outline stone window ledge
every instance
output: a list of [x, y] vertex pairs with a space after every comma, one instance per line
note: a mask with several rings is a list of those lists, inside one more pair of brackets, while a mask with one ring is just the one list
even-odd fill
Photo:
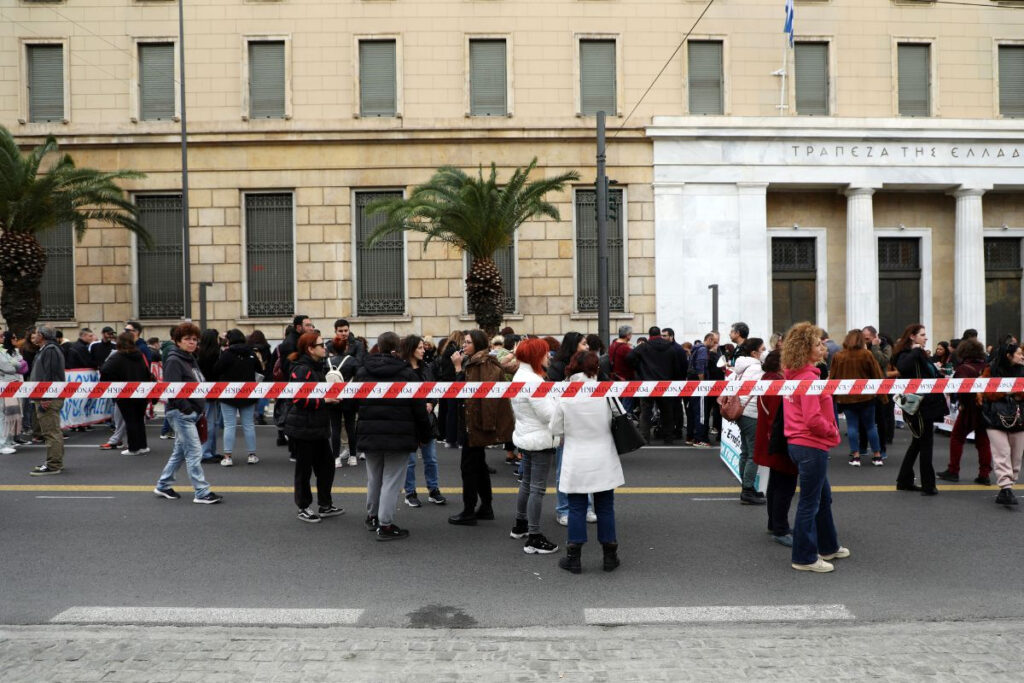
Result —
[[[570, 320], [598, 320], [598, 313], [594, 312], [577, 312], [570, 314]], [[609, 316], [610, 320], [632, 320], [635, 318], [635, 314], [628, 312], [610, 312]]]
[[[503, 316], [503, 321], [521, 321], [525, 320], [525, 315], [521, 314], [507, 314]], [[458, 318], [460, 322], [475, 322], [476, 320], [475, 316], [466, 314], [462, 314]]]
[[413, 321], [413, 316], [409, 315], [401, 316], [350, 316], [344, 319], [349, 321], [350, 325], [361, 324], [384, 323], [409, 323]]

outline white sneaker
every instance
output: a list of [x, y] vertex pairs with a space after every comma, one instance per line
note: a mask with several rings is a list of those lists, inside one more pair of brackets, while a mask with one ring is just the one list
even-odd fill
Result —
[[142, 455], [147, 454], [151, 452], [151, 450], [149, 447], [145, 447], [141, 449], [139, 449], [136, 453], [136, 455]]
[[133, 451], [129, 449], [126, 449], [121, 451], [121, 455], [128, 455], [132, 456], [137, 455], [141, 452], [137, 451]]
[[342, 468], [344, 464], [344, 460], [340, 457], [339, 457], [335, 459], [335, 468], [337, 469]]
[[343, 461], [348, 459], [350, 452], [348, 448], [343, 448], [343, 449], [339, 457]]
[[831, 561], [835, 559], [842, 559], [850, 557], [850, 552], [848, 548], [841, 546], [834, 553], [821, 556], [822, 560]]
[[363, 460], [364, 461], [366, 460], [366, 456], [365, 452], [359, 452], [358, 457], [359, 460]]
[[347, 460], [347, 465], [350, 467], [354, 467], [358, 465], [358, 460], [356, 456], [354, 456], [350, 455]]
[[834, 566], [819, 556], [815, 562], [811, 564], [800, 564], [794, 563], [791, 565], [793, 569], [801, 571], [808, 571], [818, 573], [826, 573], [834, 571]]
[[259, 463], [259, 458], [254, 454], [250, 453], [247, 458], [247, 464], [252, 465]]
[[220, 462], [220, 466], [224, 467], [228, 467], [233, 466], [233, 462], [232, 457], [225, 455]]
[[587, 523], [597, 523], [597, 517], [596, 513], [592, 510], [587, 509], [586, 518]]
[[2, 448], [0, 448], [0, 454], [7, 455], [14, 454], [16, 453], [16, 449], [10, 446], [5, 446]]
[[566, 526], [568, 525], [568, 518], [567, 514], [563, 515], [556, 515], [556, 520], [559, 525]]

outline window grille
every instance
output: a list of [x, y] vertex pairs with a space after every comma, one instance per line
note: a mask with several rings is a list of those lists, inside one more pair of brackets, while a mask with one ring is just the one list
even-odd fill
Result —
[[173, 118], [175, 113], [174, 74], [174, 43], [151, 43], [139, 45], [139, 90], [140, 120], [168, 120]]
[[688, 41], [688, 74], [689, 110], [690, 114], [719, 115], [724, 114], [723, 77], [723, 43], [719, 41]]
[[46, 253], [47, 260], [40, 288], [42, 307], [40, 313], [40, 321], [54, 321], [73, 320], [75, 315], [74, 266], [74, 232], [72, 224], [63, 224], [36, 234], [37, 239]]
[[389, 235], [372, 247], [366, 247], [366, 240], [385, 219], [383, 215], [366, 216], [366, 207], [374, 200], [384, 198], [402, 198], [402, 192], [398, 191], [356, 192], [356, 243], [355, 247], [356, 261], [357, 299], [356, 303], [357, 315], [363, 316], [384, 315], [403, 315], [405, 311], [405, 257], [403, 233], [399, 232]]
[[930, 116], [930, 46], [926, 44], [899, 44], [898, 49], [898, 92], [899, 114], [903, 116]]
[[616, 47], [615, 40], [579, 40], [580, 78], [580, 112], [584, 115], [595, 115], [599, 111], [605, 111], [607, 115], [613, 116], [617, 114], [616, 93]]
[[295, 306], [294, 290], [293, 198], [291, 193], [245, 194], [247, 315], [251, 317], [276, 317], [293, 315]]
[[27, 45], [28, 67], [28, 89], [29, 121], [34, 122], [43, 122], [62, 121], [64, 117], [64, 79], [63, 46], [53, 44]]
[[829, 115], [829, 96], [828, 43], [822, 42], [812, 43], [795, 43], [795, 73], [794, 77], [796, 97], [796, 113], [802, 115]]
[[812, 238], [772, 238], [772, 266], [773, 272], [816, 272], [816, 240]]
[[[504, 309], [505, 314], [517, 312], [516, 284], [516, 250], [513, 243], [504, 249], [495, 252], [492, 257], [502, 278], [502, 285], [504, 297]], [[464, 258], [467, 273], [472, 264], [472, 257], [467, 253]], [[470, 315], [474, 314], [472, 302], [467, 299], [467, 311]]]
[[985, 238], [984, 243], [984, 262], [986, 271], [1001, 270], [1018, 270], [1022, 269], [1021, 258], [1021, 240], [1017, 238]]
[[396, 40], [362, 40], [359, 46], [360, 116], [394, 117], [397, 113], [397, 89]]
[[251, 41], [249, 45], [249, 115], [250, 119], [263, 118], [284, 118], [286, 112], [285, 91], [285, 45], [283, 41]]
[[137, 247], [138, 310], [140, 318], [181, 318], [184, 314], [183, 232], [181, 194], [168, 195], [142, 195], [136, 197], [140, 223], [145, 227], [152, 239], [154, 245], [147, 249], [140, 240]]
[[503, 116], [507, 114], [507, 86], [506, 41], [502, 39], [477, 39], [469, 42], [470, 67], [470, 113], [474, 116]]
[[[592, 189], [578, 189], [575, 194], [576, 210], [576, 302], [578, 312], [598, 311], [598, 252], [596, 191]], [[609, 307], [611, 311], [624, 311], [625, 282], [623, 264], [625, 206], [622, 189], [610, 189], [607, 227], [608, 237]]]
[[878, 262], [880, 271], [899, 272], [921, 271], [920, 259], [920, 240], [916, 238], [883, 238], [878, 240]]

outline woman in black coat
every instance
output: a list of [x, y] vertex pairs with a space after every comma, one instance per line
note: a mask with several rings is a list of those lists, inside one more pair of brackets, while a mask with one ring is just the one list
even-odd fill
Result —
[[[905, 455], [897, 477], [896, 489], [906, 491], [920, 491], [923, 496], [937, 495], [936, 478], [932, 460], [934, 425], [948, 413], [944, 396], [940, 394], [924, 394], [918, 411], [914, 416], [904, 415], [905, 422], [911, 427], [912, 439]], [[928, 340], [925, 328], [920, 324], [911, 324], [906, 329], [894, 348], [893, 363], [903, 379], [930, 379], [939, 378], [941, 374], [930, 360], [926, 349]], [[920, 459], [920, 487], [914, 484], [914, 462]]]
[[[334, 478], [334, 463], [330, 443], [330, 424], [327, 405], [338, 403], [338, 399], [295, 398], [287, 403], [282, 428], [288, 438], [295, 461], [294, 482], [294, 500], [299, 509], [298, 520], [317, 524], [322, 518], [343, 514], [343, 508], [333, 506], [331, 490]], [[296, 351], [289, 355], [289, 382], [325, 382], [325, 376], [323, 368], [326, 352], [323, 340], [316, 332], [306, 332], [298, 338]], [[312, 510], [311, 474], [316, 474], [318, 510]]]
[[[260, 462], [255, 452], [256, 448], [254, 414], [256, 399], [220, 399], [220, 412], [224, 425], [224, 456], [220, 463], [224, 467], [232, 466], [236, 432], [236, 428], [240, 423], [247, 448], [247, 463], [251, 465]], [[251, 347], [246, 342], [244, 333], [237, 329], [232, 329], [225, 335], [229, 346], [222, 351], [213, 369], [214, 375], [222, 382], [254, 382], [261, 366]]]
[[[107, 382], [144, 382], [151, 381], [151, 374], [146, 360], [139, 350], [131, 333], [123, 332], [117, 337], [116, 351], [109, 356], [100, 371], [100, 380]], [[125, 455], [143, 455], [150, 452], [147, 442], [145, 427], [145, 412], [148, 400], [144, 399], [119, 399], [115, 402], [125, 422], [128, 449], [121, 452]]]
[[[207, 383], [218, 381], [215, 368], [220, 355], [220, 337], [217, 329], [209, 329], [202, 332], [196, 352], [197, 363]], [[221, 458], [217, 452], [217, 436], [218, 430], [223, 429], [223, 422], [220, 415], [218, 400], [207, 398], [205, 412], [208, 427], [207, 438], [203, 445], [203, 461], [213, 461]]]
[[[260, 364], [259, 374], [265, 379], [269, 379], [272, 369], [272, 362], [271, 364], [272, 352], [270, 346], [264, 334], [261, 330], [254, 330], [248, 337], [246, 341], [252, 349]], [[255, 424], [266, 425], [265, 412], [266, 406], [270, 403], [270, 399], [263, 399], [257, 401], [255, 409]]]

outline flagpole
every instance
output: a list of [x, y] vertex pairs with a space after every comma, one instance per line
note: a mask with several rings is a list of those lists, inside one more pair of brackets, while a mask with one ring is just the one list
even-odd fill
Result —
[[780, 70], [781, 81], [780, 90], [780, 101], [778, 107], [780, 117], [784, 116], [788, 108], [787, 97], [787, 77], [788, 55], [788, 35], [784, 33], [784, 45], [782, 67]]

